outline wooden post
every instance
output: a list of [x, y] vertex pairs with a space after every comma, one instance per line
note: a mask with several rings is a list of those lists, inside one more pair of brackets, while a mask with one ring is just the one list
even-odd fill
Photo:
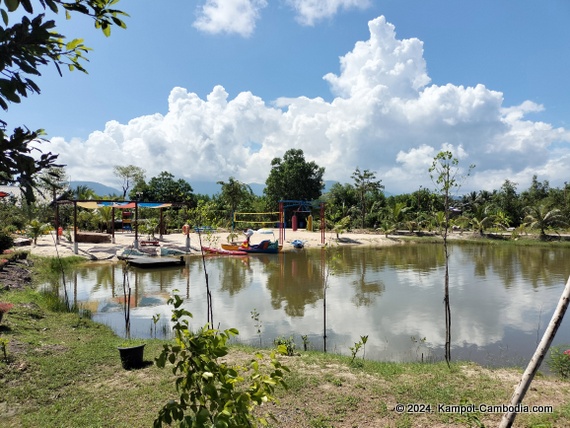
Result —
[[280, 201], [279, 204], [279, 245], [283, 245], [284, 244], [285, 236], [285, 227], [284, 220], [285, 222], [284, 211], [284, 205], [283, 201]]
[[[510, 406], [514, 408], [521, 403], [532, 381], [535, 374], [549, 349], [551, 343], [554, 338], [557, 331], [562, 322], [563, 318], [568, 306], [570, 297], [570, 277], [569, 277], [552, 318], [523, 375], [519, 384], [515, 390], [511, 399]], [[514, 422], [517, 412], [511, 411], [504, 414], [499, 428], [510, 428]]]
[[139, 248], [138, 233], [138, 201], [139, 197], [137, 194], [137, 199], [135, 202], [135, 233], [134, 248], [137, 249]]
[[113, 203], [112, 208], [111, 229], [112, 243], [115, 244], [115, 208]]
[[320, 207], [320, 220], [321, 244], [324, 245], [325, 243], [326, 221], [325, 220], [325, 204], [321, 202]]
[[77, 231], [77, 202], [78, 201], [74, 200], [74, 233], [73, 237], [74, 249], [74, 254], [78, 255]]

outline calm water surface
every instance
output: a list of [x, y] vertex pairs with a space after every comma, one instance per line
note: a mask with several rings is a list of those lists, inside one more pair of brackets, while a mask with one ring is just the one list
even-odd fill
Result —
[[[326, 349], [331, 352], [350, 354], [349, 347], [367, 334], [366, 358], [387, 361], [407, 361], [442, 358], [445, 334], [443, 299], [444, 254], [441, 245], [425, 244], [407, 244], [380, 248], [307, 249], [292, 253], [243, 257], [207, 257], [205, 263], [213, 300], [214, 324], [222, 329], [236, 327], [240, 332], [239, 341], [270, 346], [276, 336], [293, 337], [299, 349], [303, 347], [301, 335], [307, 335], [310, 349], [324, 349], [324, 282], [328, 284], [326, 291]], [[450, 297], [452, 316], [452, 358], [469, 360], [488, 365], [524, 365], [531, 356], [552, 315], [570, 273], [570, 249], [557, 249], [503, 246], [453, 245], [450, 254]], [[144, 338], [154, 336], [152, 315], [161, 314], [156, 330], [156, 337], [170, 337], [170, 309], [166, 302], [175, 289], [185, 300], [185, 307], [194, 314], [193, 326], [197, 328], [206, 323], [206, 291], [203, 266], [201, 257], [189, 257], [185, 267], [156, 270], [142, 270], [131, 268], [126, 277], [132, 291], [131, 336]], [[67, 287], [72, 299], [92, 311], [94, 320], [109, 325], [120, 335], [125, 334], [122, 307], [123, 268], [121, 264], [95, 264], [79, 268]], [[554, 343], [570, 343], [570, 322], [567, 316]], [[260, 314], [261, 338], [252, 317], [252, 310]]]

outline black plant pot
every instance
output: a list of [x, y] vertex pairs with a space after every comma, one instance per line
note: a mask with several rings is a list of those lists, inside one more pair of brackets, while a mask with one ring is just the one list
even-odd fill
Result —
[[128, 370], [135, 369], [143, 367], [144, 362], [143, 357], [145, 344], [127, 347], [118, 347], [119, 352], [122, 365], [124, 369]]

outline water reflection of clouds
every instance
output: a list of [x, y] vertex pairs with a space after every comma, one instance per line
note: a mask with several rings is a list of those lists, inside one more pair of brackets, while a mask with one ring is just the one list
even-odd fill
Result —
[[[392, 255], [389, 248], [359, 256], [363, 249], [345, 250], [344, 259], [349, 261], [338, 275], [330, 275], [327, 293], [327, 323], [328, 349], [348, 354], [349, 348], [364, 335], [369, 335], [366, 351], [368, 357], [385, 360], [417, 359], [420, 353], [441, 350], [445, 336], [443, 303], [444, 269], [440, 257], [436, 255], [422, 256], [421, 248], [412, 249], [399, 248]], [[462, 350], [469, 356], [497, 349], [497, 345], [523, 340], [544, 330], [556, 305], [565, 281], [548, 278], [548, 284], [560, 282], [559, 286], [543, 286], [542, 277], [546, 268], [541, 267], [532, 284], [527, 281], [534, 271], [527, 267], [524, 272], [515, 265], [524, 261], [524, 252], [511, 253], [507, 248], [496, 254], [492, 248], [454, 247], [450, 259], [450, 283], [452, 322], [452, 346], [455, 351]], [[254, 344], [259, 340], [256, 324], [251, 315], [253, 309], [259, 313], [263, 344], [269, 347], [275, 337], [294, 335], [300, 347], [302, 334], [309, 336], [313, 348], [322, 349], [323, 319], [322, 279], [320, 252], [304, 252], [298, 255], [260, 259], [252, 257], [245, 262], [220, 258], [207, 261], [213, 301], [214, 325], [223, 329], [233, 327], [240, 331], [239, 341]], [[159, 313], [163, 322], [170, 319], [171, 308], [164, 303], [176, 288], [182, 296], [190, 295], [184, 305], [193, 314], [192, 327], [199, 328], [206, 323], [206, 288], [201, 260], [193, 259], [187, 272], [169, 272], [161, 276], [155, 272], [151, 277], [143, 274], [138, 278], [138, 306], [133, 308], [131, 315], [133, 322], [143, 325], [135, 329], [148, 338], [153, 315]], [[102, 274], [96, 275], [88, 269], [82, 272], [78, 282], [78, 300], [100, 301], [100, 310], [109, 312], [96, 315], [96, 319], [112, 325], [119, 335], [124, 327], [120, 305], [113, 302], [110, 296], [112, 287]], [[515, 346], [523, 352], [532, 352], [531, 342]], [[501, 257], [506, 257], [508, 272], [500, 271]], [[568, 341], [568, 332], [558, 334], [558, 341]], [[122, 275], [117, 271], [114, 280], [122, 282]], [[427, 246], [424, 251], [433, 251], [435, 246]], [[119, 283], [114, 292], [123, 291]], [[421, 259], [417, 267], [411, 261]]]

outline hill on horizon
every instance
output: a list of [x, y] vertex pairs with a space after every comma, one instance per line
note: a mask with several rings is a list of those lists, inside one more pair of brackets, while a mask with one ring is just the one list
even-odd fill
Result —
[[[71, 181], [69, 186], [73, 189], [79, 186], [86, 186], [92, 189], [97, 195], [101, 196], [122, 195], [122, 190], [97, 182], [89, 181]], [[197, 181], [193, 182], [189, 182], [193, 190], [194, 194], [213, 196], [221, 191], [221, 186], [213, 181]], [[249, 183], [249, 185], [256, 196], [262, 196], [265, 185], [258, 183]], [[336, 182], [331, 180], [326, 180], [323, 193], [327, 193]], [[392, 193], [384, 191], [384, 195], [388, 196], [392, 195]]]

